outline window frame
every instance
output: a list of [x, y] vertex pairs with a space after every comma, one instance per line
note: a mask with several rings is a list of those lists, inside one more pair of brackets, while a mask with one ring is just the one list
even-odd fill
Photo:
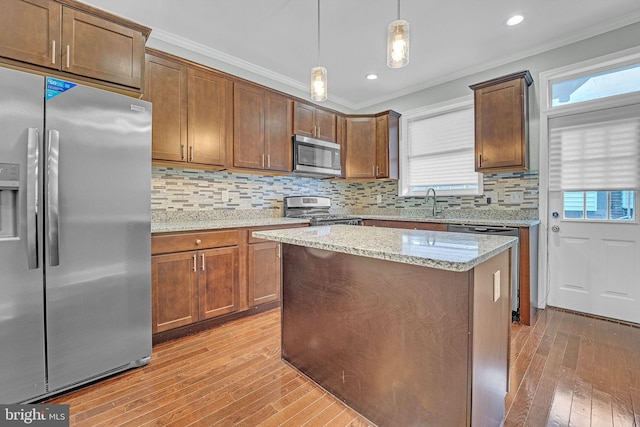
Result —
[[[400, 168], [400, 174], [398, 184], [398, 197], [402, 198], [417, 197], [422, 197], [426, 196], [426, 191], [411, 191], [409, 186], [408, 177], [408, 153], [409, 151], [408, 130], [410, 122], [461, 110], [463, 109], [470, 108], [474, 111], [474, 100], [473, 95], [469, 95], [440, 103], [419, 108], [403, 113], [400, 119], [400, 154], [399, 158]], [[437, 196], [481, 196], [483, 193], [483, 174], [476, 172], [478, 179], [476, 189], [441, 189], [437, 190]], [[475, 139], [472, 144], [475, 152]], [[475, 127], [475, 121], [472, 125]]]
[[[637, 225], [639, 222], [637, 211], [638, 205], [638, 190], [613, 190], [602, 190], [566, 191], [561, 191], [563, 204], [563, 211], [560, 220], [562, 222], [598, 223], [621, 224], [632, 224]], [[634, 215], [633, 219], [611, 219], [611, 192], [628, 191], [634, 193], [633, 206]], [[598, 192], [606, 193], [607, 195], [606, 209], [607, 217], [606, 219], [588, 218], [587, 193], [600, 193]], [[583, 193], [583, 208], [582, 212], [583, 216], [578, 218], [566, 217], [566, 197], [567, 193]]]

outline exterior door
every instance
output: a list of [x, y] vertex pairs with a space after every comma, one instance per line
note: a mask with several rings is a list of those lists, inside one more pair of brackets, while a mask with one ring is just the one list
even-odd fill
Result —
[[[549, 305], [631, 322], [640, 323], [640, 227], [635, 213], [635, 221], [626, 221], [624, 217], [636, 211], [636, 192], [630, 191], [565, 192], [555, 191], [549, 194], [549, 261], [550, 293], [548, 299]], [[602, 219], [611, 217], [615, 219]]]

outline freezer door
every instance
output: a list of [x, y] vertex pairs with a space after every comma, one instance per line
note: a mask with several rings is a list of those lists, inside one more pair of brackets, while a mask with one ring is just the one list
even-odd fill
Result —
[[49, 389], [54, 392], [125, 368], [132, 363], [151, 354], [150, 202], [151, 174], [151, 104], [118, 94], [47, 78], [45, 147], [47, 151], [45, 194], [45, 205], [47, 209], [45, 233], [47, 344]]
[[22, 402], [43, 394], [45, 390], [43, 275], [42, 263], [37, 251], [42, 245], [42, 226], [38, 224], [36, 215], [41, 212], [41, 189], [38, 180], [38, 164], [44, 119], [43, 78], [18, 71], [0, 68], [0, 296], [0, 403], [4, 404]]

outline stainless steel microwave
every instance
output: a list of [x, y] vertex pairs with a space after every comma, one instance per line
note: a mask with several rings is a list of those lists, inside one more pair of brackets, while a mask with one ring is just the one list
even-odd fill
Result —
[[298, 175], [324, 177], [338, 177], [342, 175], [341, 166], [341, 152], [340, 145], [335, 143], [319, 140], [299, 135], [294, 135], [293, 140], [293, 173]]

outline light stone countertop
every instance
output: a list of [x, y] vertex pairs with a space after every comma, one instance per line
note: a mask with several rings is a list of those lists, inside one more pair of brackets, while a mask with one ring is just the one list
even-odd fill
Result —
[[308, 220], [279, 217], [265, 217], [261, 218], [214, 219], [202, 220], [166, 221], [152, 222], [151, 227], [151, 233], [177, 232], [184, 231], [212, 230], [221, 229], [267, 226], [278, 226], [290, 224], [305, 224], [309, 222]]
[[367, 227], [343, 225], [323, 226], [253, 232], [253, 237], [307, 247], [392, 261], [452, 271], [464, 272], [517, 244], [517, 238], [513, 237], [415, 230], [375, 227]]
[[497, 226], [514, 227], [531, 227], [540, 223], [540, 220], [513, 219], [492, 219], [453, 217], [430, 217], [390, 215], [357, 215], [364, 219], [396, 221], [418, 222], [437, 223], [452, 224], [475, 225]]

